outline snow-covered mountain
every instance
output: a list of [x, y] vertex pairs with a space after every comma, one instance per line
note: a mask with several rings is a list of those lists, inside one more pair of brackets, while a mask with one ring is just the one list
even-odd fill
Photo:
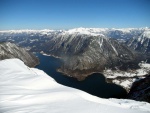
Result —
[[32, 67], [38, 64], [39, 62], [38, 60], [32, 53], [28, 52], [23, 48], [19, 47], [12, 43], [8, 42], [1, 42], [0, 45], [0, 60], [14, 58], [18, 58], [22, 60], [22, 62], [23, 60], [25, 64], [31, 67]]
[[67, 30], [61, 33], [65, 35], [68, 34], [76, 34], [81, 35], [81, 34], [95, 36], [102, 35], [106, 34], [109, 30], [108, 28], [85, 28], [79, 27], [81, 28], [76, 28]]
[[150, 30], [148, 30], [144, 31], [141, 35], [137, 36], [135, 36], [128, 41], [127, 40], [127, 45], [131, 48], [137, 51], [139, 51], [143, 53], [150, 53]]
[[147, 27], [143, 28], [124, 28], [120, 29], [112, 28], [85, 28], [79, 27], [81, 28], [77, 28], [66, 30], [52, 30], [48, 29], [40, 30], [10, 30], [0, 31], [0, 41], [7, 41], [14, 42], [20, 45], [28, 48], [29, 49], [33, 48], [31, 47], [36, 47], [43, 44], [53, 37], [61, 36], [66, 35], [80, 35], [97, 36], [103, 36], [111, 38], [115, 38], [116, 39], [120, 42], [125, 42], [131, 38], [136, 37], [142, 34], [144, 31], [149, 30], [150, 30], [150, 28]]
[[83, 34], [95, 36], [101, 35], [105, 35], [109, 37], [121, 39], [124, 38], [122, 39], [131, 38], [133, 36], [138, 35], [142, 33], [146, 30], [150, 28], [147, 27], [143, 28], [124, 28], [120, 29], [112, 28], [87, 28], [79, 27], [81, 28], [77, 28], [66, 30], [52, 30], [48, 29], [38, 30], [28, 30], [30, 29], [24, 30], [8, 30], [0, 31], [0, 35], [4, 35], [3, 36], [11, 34], [11, 35], [14, 34], [38, 34], [45, 35], [60, 34], [64, 35], [62, 34]]
[[135, 68], [134, 66], [140, 61], [138, 55], [133, 51], [129, 49], [129, 48], [115, 40], [102, 35], [95, 36], [79, 34], [66, 34], [64, 35], [58, 35], [57, 37], [53, 37], [46, 43], [42, 46], [41, 47], [44, 53], [59, 57], [63, 59], [64, 63], [60, 69], [59, 70], [59, 71], [64, 73], [67, 75], [77, 78], [78, 80], [82, 80], [86, 78], [89, 75], [94, 72], [101, 72], [106, 68], [114, 68], [125, 69], [130, 68], [131, 64], [133, 68]]
[[122, 112], [127, 113], [149, 113], [150, 111], [150, 104], [145, 102], [139, 102], [131, 100], [123, 99], [104, 99], [93, 96], [82, 91], [64, 86], [59, 84], [52, 78], [46, 74], [42, 71], [34, 68], [30, 68], [26, 66], [23, 62], [17, 59], [7, 59], [9, 60], [4, 60], [0, 61], [0, 87], [1, 85], [0, 92], [0, 112], [3, 113], [31, 113], [29, 112], [36, 113], [94, 113], [100, 113], [98, 112], [107, 113], [118, 113]]
[[[148, 30], [150, 30], [150, 28], [147, 27], [143, 28], [124, 28], [120, 29], [112, 28], [85, 28], [79, 27], [81, 28], [77, 28], [66, 30], [52, 30], [48, 29], [38, 30], [28, 30], [30, 29], [24, 30], [8, 30], [0, 31], [0, 41], [7, 41], [14, 42], [20, 45], [28, 48], [29, 49], [33, 48], [31, 47], [36, 47], [43, 44], [48, 41], [53, 37], [61, 36], [66, 35], [80, 35], [97, 36], [103, 36], [111, 38], [115, 38], [116, 39], [120, 42], [125, 42], [129, 40], [130, 38], [137, 37], [143, 33], [144, 32]], [[34, 48], [34, 51], [38, 51], [37, 49], [35, 50]]]

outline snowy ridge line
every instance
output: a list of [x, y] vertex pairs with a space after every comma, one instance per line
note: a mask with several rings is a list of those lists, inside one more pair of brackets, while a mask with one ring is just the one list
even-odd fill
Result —
[[37, 30], [27, 29], [23, 29], [21, 30], [0, 30], [0, 33], [7, 32], [17, 33], [28, 32], [50, 32], [51, 30], [51, 32], [56, 30], [45, 29], [41, 30]]
[[96, 32], [110, 30], [119, 30], [128, 31], [136, 29], [142, 29], [149, 30], [150, 28], [148, 27], [134, 28], [91, 28], [77, 27], [79, 28], [74, 28], [66, 30], [64, 29], [57, 30], [51, 29], [39, 29], [41, 30], [35, 29], [26, 29], [12, 30], [14, 29], [10, 30], [0, 30], [0, 32], [4, 32], [8, 31], [6, 32], [13, 31], [61, 31], [59, 30], [74, 32], [89, 31], [93, 32], [91, 31]]
[[143, 30], [145, 31], [150, 30], [150, 28], [147, 27], [143, 28], [119, 28], [121, 29], [113, 28], [88, 28], [78, 27], [80, 28], [76, 28], [65, 30], [55, 30], [51, 29], [35, 30], [31, 29], [15, 30], [0, 30], [0, 33], [40, 33], [44, 34], [57, 32], [55, 33], [61, 33], [61, 35], [70, 34], [83, 34], [95, 36], [100, 36], [98, 35], [103, 36], [106, 34], [110, 31], [120, 31], [124, 33], [129, 33], [135, 30]]
[[0, 109], [1, 113], [30, 113], [32, 110], [32, 113], [87, 113], [93, 113], [91, 112], [97, 113], [101, 112], [106, 113], [119, 113], [123, 111], [125, 112], [123, 113], [146, 113], [150, 112], [150, 104], [145, 102], [139, 102], [131, 100], [121, 99], [104, 99], [96, 97], [82, 91], [72, 88], [64, 86], [59, 84], [52, 78], [42, 71], [38, 69], [32, 68], [27, 67], [21, 60], [17, 59], [10, 59], [6, 60], [0, 61], [0, 75], [3, 79], [0, 78]]

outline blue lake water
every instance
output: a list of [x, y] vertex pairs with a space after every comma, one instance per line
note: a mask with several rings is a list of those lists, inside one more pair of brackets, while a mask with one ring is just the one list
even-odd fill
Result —
[[61, 73], [57, 72], [57, 70], [61, 65], [61, 60], [50, 56], [45, 56], [39, 53], [36, 53], [36, 55], [40, 60], [40, 64], [35, 67], [44, 71], [50, 76], [55, 79], [58, 83], [63, 84], [63, 85], [75, 88], [82, 90], [96, 96], [104, 98], [124, 98], [126, 95], [126, 91], [121, 87], [117, 85], [109, 83], [106, 83], [105, 78], [102, 74], [96, 73], [93, 74], [88, 77], [83, 81], [77, 81], [76, 79], [66, 76]]

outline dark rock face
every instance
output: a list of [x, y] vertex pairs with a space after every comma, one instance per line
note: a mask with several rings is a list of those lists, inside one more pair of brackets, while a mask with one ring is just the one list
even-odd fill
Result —
[[67, 75], [71, 75], [73, 77], [77, 78], [78, 80], [82, 80], [86, 78], [89, 75], [94, 72], [100, 72], [106, 68], [121, 68], [125, 65], [123, 64], [128, 64], [132, 62], [135, 62], [137, 57], [135, 52], [131, 51], [129, 48], [115, 40], [107, 37], [103, 35], [97, 36], [84, 35], [72, 34], [67, 34], [63, 35], [59, 35], [56, 37], [54, 37], [48, 42], [44, 45], [47, 49], [43, 52], [62, 58], [64, 62], [62, 66], [58, 71], [62, 72]]
[[15, 44], [8, 42], [1, 42], [0, 45], [0, 60], [14, 58], [18, 58], [24, 62], [24, 63], [30, 67], [34, 67], [35, 65], [39, 64], [39, 61], [32, 53], [28, 52], [24, 49], [15, 45]]
[[145, 101], [150, 103], [150, 75], [145, 78], [135, 82], [134, 84], [133, 82], [133, 85], [127, 97], [129, 99], [131, 99], [139, 101]]

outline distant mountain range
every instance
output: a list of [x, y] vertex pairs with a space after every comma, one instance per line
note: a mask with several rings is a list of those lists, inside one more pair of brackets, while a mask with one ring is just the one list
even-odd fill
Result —
[[[8, 41], [17, 42], [21, 45], [30, 46], [25, 44], [26, 43], [32, 43], [31, 46], [36, 46], [34, 45], [35, 43], [33, 42], [41, 42], [48, 41], [45, 39], [51, 39], [51, 37], [55, 37], [59, 35], [80, 35], [97, 36], [104, 36], [109, 38], [113, 38], [116, 39], [121, 42], [126, 42], [127, 40], [128, 44], [126, 44], [130, 47], [132, 46], [131, 43], [133, 41], [128, 42], [129, 40], [133, 38], [136, 39], [143, 34], [150, 32], [150, 28], [147, 27], [143, 28], [124, 28], [120, 29], [112, 28], [84, 28], [80, 27], [82, 28], [77, 28], [66, 30], [51, 30], [47, 29], [41, 30], [8, 30], [0, 31], [0, 41]], [[148, 34], [147, 36], [149, 37]], [[138, 42], [140, 41], [139, 39]]]
[[40, 30], [28, 30], [30, 29], [22, 30], [2, 30], [1, 29], [0, 34], [39, 34], [44, 35], [59, 34], [83, 34], [97, 36], [97, 35], [101, 35], [101, 34], [109, 36], [113, 38], [117, 38], [118, 35], [118, 38], [124, 37], [123, 38], [127, 37], [127, 36], [124, 35], [128, 35], [128, 36], [129, 39], [129, 36], [133, 36], [143, 33], [145, 31], [150, 29], [150, 28], [147, 27], [143, 28], [124, 28], [120, 29], [112, 28], [85, 28], [79, 27], [81, 28], [77, 28], [66, 30], [52, 30], [48, 29]]
[[138, 63], [142, 60], [147, 60], [145, 54], [149, 53], [150, 42], [149, 44], [149, 35], [150, 28], [131, 28], [119, 29], [111, 28], [113, 29], [103, 28], [78, 28], [66, 30], [47, 30], [49, 29], [41, 30], [16, 30], [0, 31], [0, 41], [8, 41], [16, 43], [19, 45], [24, 47], [29, 50], [33, 52], [40, 52], [62, 58], [64, 62], [59, 71], [72, 76], [81, 80], [85, 78], [90, 74], [94, 72], [102, 72], [106, 68], [121, 69], [125, 69], [123, 70], [134, 68], [138, 68]]

